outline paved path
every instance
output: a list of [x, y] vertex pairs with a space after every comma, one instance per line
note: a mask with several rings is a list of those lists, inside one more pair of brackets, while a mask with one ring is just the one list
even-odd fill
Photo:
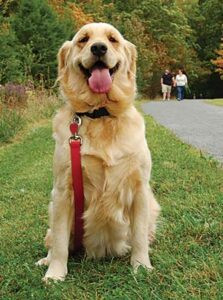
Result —
[[161, 124], [170, 129], [185, 142], [194, 146], [213, 156], [220, 161], [223, 162], [223, 107], [208, 104], [201, 100], [185, 100], [180, 102], [176, 101], [171, 101], [159, 102], [155, 101], [143, 104], [142, 108], [145, 113], [152, 116]]

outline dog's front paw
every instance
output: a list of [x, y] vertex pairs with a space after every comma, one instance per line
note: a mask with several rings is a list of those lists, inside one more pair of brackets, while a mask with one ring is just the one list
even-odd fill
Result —
[[58, 261], [54, 261], [52, 262], [51, 262], [47, 271], [44, 278], [43, 277], [43, 281], [48, 282], [49, 279], [51, 279], [55, 281], [64, 281], [65, 277], [67, 274], [67, 268], [66, 264], [62, 263]]
[[148, 254], [133, 254], [131, 257], [131, 264], [133, 268], [134, 272], [138, 272], [137, 271], [140, 265], [141, 266], [145, 268], [150, 271], [153, 269], [153, 268], [150, 261]]

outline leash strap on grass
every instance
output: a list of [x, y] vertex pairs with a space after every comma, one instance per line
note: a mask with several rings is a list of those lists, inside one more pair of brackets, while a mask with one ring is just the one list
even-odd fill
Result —
[[78, 133], [79, 126], [81, 125], [81, 118], [75, 116], [74, 120], [70, 125], [70, 130], [72, 134], [69, 141], [70, 145], [71, 155], [72, 182], [74, 194], [74, 251], [77, 251], [81, 249], [83, 245], [83, 233], [84, 235], [83, 222], [84, 202], [83, 183], [80, 149], [82, 142], [82, 140]]

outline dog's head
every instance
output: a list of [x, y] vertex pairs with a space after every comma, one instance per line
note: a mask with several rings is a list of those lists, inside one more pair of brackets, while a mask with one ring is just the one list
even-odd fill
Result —
[[136, 88], [135, 78], [136, 66], [136, 53], [135, 46], [124, 39], [120, 33], [111, 25], [103, 23], [93, 23], [83, 26], [75, 36], [72, 41], [65, 42], [59, 51], [58, 56], [58, 79], [60, 82], [63, 95], [69, 101], [76, 111], [84, 111], [93, 109], [102, 106], [107, 106], [110, 111], [116, 114], [122, 111], [133, 101]]

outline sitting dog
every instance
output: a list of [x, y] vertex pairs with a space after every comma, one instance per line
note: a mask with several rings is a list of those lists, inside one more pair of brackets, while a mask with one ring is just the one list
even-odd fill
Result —
[[[134, 106], [134, 99], [136, 91], [136, 51], [135, 46], [126, 40], [113, 26], [103, 23], [94, 23], [83, 26], [73, 39], [64, 43], [58, 53], [58, 79], [62, 96], [67, 104], [56, 114], [53, 125], [53, 134], [56, 144], [54, 159], [54, 184], [52, 192], [52, 201], [49, 206], [49, 226], [45, 240], [49, 250], [47, 257], [40, 260], [37, 264], [49, 266], [44, 279], [64, 280], [67, 273], [67, 264], [69, 251], [72, 247], [72, 239], [76, 232], [73, 227], [74, 217], [74, 209], [69, 142], [70, 132], [69, 125], [77, 113], [82, 113], [82, 124], [79, 129], [79, 133], [83, 139], [81, 149], [81, 161], [83, 177], [84, 195], [84, 232], [83, 243], [87, 256], [91, 258], [100, 258], [106, 256], [122, 256], [131, 251], [131, 264], [135, 270], [141, 265], [149, 269], [152, 268], [148, 254], [149, 244], [155, 235], [156, 223], [160, 208], [154, 197], [149, 184], [151, 169], [151, 158], [145, 137], [145, 131], [144, 120]], [[97, 118], [90, 117], [97, 111], [101, 110], [107, 113]]]

